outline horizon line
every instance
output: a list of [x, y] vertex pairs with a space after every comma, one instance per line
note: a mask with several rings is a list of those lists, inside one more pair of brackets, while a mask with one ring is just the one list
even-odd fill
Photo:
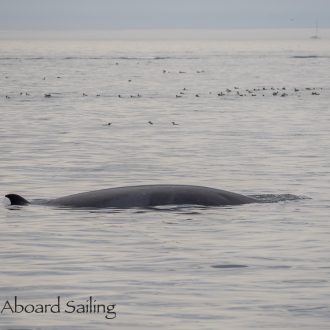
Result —
[[[134, 39], [138, 40], [145, 39], [186, 39], [190, 40], [197, 39], [248, 39], [277, 39], [308, 39], [315, 34], [313, 29], [309, 28], [270, 28], [265, 28], [176, 28], [127, 28], [83, 30], [74, 30], [70, 29], [66, 30], [0, 30], [0, 40], [23, 39], [105, 39]], [[330, 40], [330, 28], [319, 28], [318, 33], [321, 39]]]

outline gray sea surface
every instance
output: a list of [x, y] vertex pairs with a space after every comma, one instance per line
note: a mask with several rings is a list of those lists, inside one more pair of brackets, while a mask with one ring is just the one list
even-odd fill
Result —
[[[218, 39], [138, 38], [22, 40], [0, 40], [0, 183], [2, 195], [15, 192], [29, 199], [52, 198], [90, 190], [127, 185], [168, 183], [203, 185], [250, 195], [282, 196], [278, 202], [226, 207], [165, 207], [153, 209], [118, 209], [82, 210], [41, 206], [9, 207], [5, 198], [0, 208], [0, 329], [304, 329], [329, 329], [330, 315], [330, 192], [330, 38], [312, 39], [308, 36], [295, 39]], [[15, 295], [21, 304], [56, 304], [59, 295], [62, 303], [60, 313], [11, 313], [9, 309], [3, 310], [6, 301], [13, 305]], [[90, 296], [96, 304], [115, 305], [116, 319], [107, 319], [102, 312], [64, 312], [67, 301], [87, 305]]]

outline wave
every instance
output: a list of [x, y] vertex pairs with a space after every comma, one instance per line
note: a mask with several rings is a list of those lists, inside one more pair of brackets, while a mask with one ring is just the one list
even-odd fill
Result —
[[0, 60], [40, 60], [49, 59], [51, 58], [43, 57], [0, 57]]
[[312, 55], [293, 55], [295, 56], [291, 56], [291, 58], [300, 59], [308, 59], [323, 58], [330, 58], [330, 56], [326, 56]]
[[241, 264], [220, 264], [216, 265], [212, 265], [211, 267], [213, 268], [224, 269], [228, 269], [245, 268], [249, 266], [242, 264]]
[[198, 59], [198, 57], [175, 56], [112, 56], [108, 57], [102, 56], [97, 57], [93, 56], [92, 57], [88, 56], [75, 56], [55, 57], [57, 56], [51, 57], [46, 56], [32, 57], [27, 56], [25, 57], [0, 57], [0, 60], [56, 60], [132, 60], [137, 61], [160, 60], [168, 60], [172, 59], [177, 60]]

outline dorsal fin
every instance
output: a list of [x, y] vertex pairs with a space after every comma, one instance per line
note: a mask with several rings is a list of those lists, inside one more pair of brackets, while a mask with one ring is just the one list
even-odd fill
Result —
[[4, 196], [9, 199], [11, 203], [11, 205], [26, 205], [31, 203], [19, 195], [17, 194], [8, 194]]

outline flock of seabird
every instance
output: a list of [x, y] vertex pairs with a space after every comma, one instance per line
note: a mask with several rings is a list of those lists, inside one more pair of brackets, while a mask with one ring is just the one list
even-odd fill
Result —
[[[286, 97], [292, 95], [301, 95], [302, 92], [309, 92], [311, 95], [316, 96], [320, 95], [320, 91], [322, 91], [322, 88], [310, 87], [299, 88], [275, 87], [262, 87], [246, 89], [242, 89], [239, 87], [235, 86], [232, 88], [228, 88], [215, 92], [210, 91], [207, 94], [191, 92], [186, 87], [182, 88], [179, 92], [175, 94], [175, 98], [193, 97], [197, 98], [208, 95], [213, 95], [217, 97], [245, 97], [250, 96], [254, 97], [259, 96], [265, 97], [266, 96], [273, 96]], [[142, 98], [142, 94], [138, 93], [137, 94], [129, 95], [117, 94], [119, 95], [111, 95], [112, 97], [125, 98]], [[32, 95], [28, 92], [19, 92], [19, 96], [29, 96]], [[52, 98], [54, 95], [50, 93], [46, 93], [42, 96], [45, 98]], [[86, 92], [82, 92], [82, 97], [87, 97], [89, 96]], [[5, 94], [5, 99], [9, 100], [13, 97]], [[180, 125], [172, 120], [171, 124], [174, 126]], [[151, 121], [148, 121], [147, 124], [151, 125], [155, 124]], [[102, 97], [100, 93], [99, 93], [94, 96], [98, 97]], [[105, 125], [110, 126], [113, 124], [109, 122]], [[169, 71], [163, 70], [163, 73], [167, 73]], [[128, 82], [130, 83], [133, 81], [129, 78]], [[186, 73], [183, 71], [179, 71], [179, 73]], [[199, 74], [205, 71], [198, 71]], [[41, 79], [46, 80], [46, 76]], [[57, 79], [61, 78], [59, 75]]]
[[[215, 95], [219, 97], [232, 96], [237, 96], [241, 97], [248, 96], [269, 96], [267, 95], [275, 96], [286, 97], [290, 95], [300, 95], [301, 92], [305, 91], [309, 92], [312, 96], [317, 96], [321, 95], [322, 88], [310, 87], [300, 88], [302, 89], [296, 88], [291, 89], [284, 87], [277, 88], [273, 87], [265, 87], [249, 89], [245, 89], [243, 90], [236, 86], [233, 88], [227, 88], [221, 91], [213, 92], [211, 91], [207, 93], [210, 95]], [[202, 93], [189, 93], [186, 87], [181, 90], [175, 94], [175, 98], [180, 98], [193, 95], [194, 97], [198, 98], [202, 96]], [[116, 95], [111, 95], [112, 97], [125, 98], [142, 98], [142, 94], [138, 93], [137, 94], [127, 95], [120, 94]], [[50, 98], [54, 96], [53, 94], [49, 93], [45, 93], [43, 96], [46, 98]], [[20, 92], [19, 95], [22, 96], [30, 96], [31, 94], [27, 92]], [[83, 92], [81, 97], [86, 97], [90, 96], [87, 93]], [[5, 94], [5, 99], [10, 99], [13, 97]], [[98, 97], [102, 97], [100, 93], [99, 93], [94, 96]], [[106, 95], [107, 97], [110, 95]]]

